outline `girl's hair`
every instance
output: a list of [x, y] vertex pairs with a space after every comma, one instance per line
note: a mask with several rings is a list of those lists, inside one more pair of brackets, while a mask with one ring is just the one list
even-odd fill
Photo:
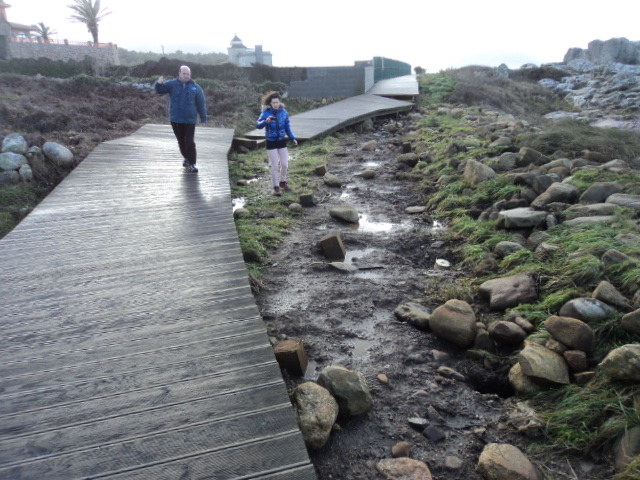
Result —
[[266, 106], [269, 106], [274, 98], [276, 98], [280, 99], [280, 94], [275, 91], [271, 91], [262, 97], [262, 104]]

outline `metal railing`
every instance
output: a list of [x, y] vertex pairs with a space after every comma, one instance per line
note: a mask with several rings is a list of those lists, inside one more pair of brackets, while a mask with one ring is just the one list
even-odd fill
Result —
[[40, 37], [12, 36], [12, 41], [19, 43], [28, 43], [51, 44], [65, 45], [80, 46], [87, 46], [103, 48], [113, 48], [118, 49], [117, 44], [109, 43], [95, 43], [90, 41], [84, 42], [80, 42], [65, 40], [59, 40], [49, 39], [45, 40]]

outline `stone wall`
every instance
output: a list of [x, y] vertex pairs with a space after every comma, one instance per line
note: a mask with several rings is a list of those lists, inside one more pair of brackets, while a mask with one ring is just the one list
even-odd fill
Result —
[[119, 59], [117, 45], [102, 44], [99, 46], [76, 44], [54, 43], [48, 43], [12, 41], [8, 43], [10, 58], [33, 58], [35, 59], [43, 57], [55, 60], [70, 61], [68, 60], [83, 61], [87, 56], [94, 59], [96, 66], [120, 65]]
[[625, 38], [613, 38], [605, 41], [597, 40], [588, 43], [588, 49], [576, 48], [569, 49], [564, 58], [563, 63], [567, 64], [575, 60], [585, 60], [600, 65], [612, 63], [620, 63], [630, 65], [640, 65], [640, 42], [636, 41], [630, 41]]

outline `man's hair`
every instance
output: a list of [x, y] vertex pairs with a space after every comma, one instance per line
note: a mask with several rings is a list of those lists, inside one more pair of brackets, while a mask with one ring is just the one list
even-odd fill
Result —
[[271, 91], [262, 97], [262, 104], [267, 106], [270, 105], [271, 101], [276, 98], [280, 99], [281, 98], [279, 93], [275, 91]]

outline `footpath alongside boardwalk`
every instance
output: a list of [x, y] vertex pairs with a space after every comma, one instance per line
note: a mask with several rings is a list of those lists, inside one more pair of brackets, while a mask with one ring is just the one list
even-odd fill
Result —
[[0, 479], [69, 480], [84, 478], [173, 480], [250, 478], [311, 480], [316, 479], [281, 375], [251, 291], [232, 216], [227, 161], [233, 130], [201, 128], [196, 129], [200, 174], [185, 173], [170, 126], [147, 125], [131, 136], [101, 144], [0, 243], [0, 331]]

